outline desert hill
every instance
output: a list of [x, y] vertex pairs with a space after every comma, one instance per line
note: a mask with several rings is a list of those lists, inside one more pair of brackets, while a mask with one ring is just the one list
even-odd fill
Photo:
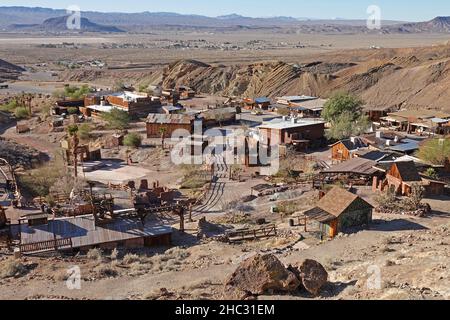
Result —
[[420, 108], [446, 110], [450, 111], [450, 45], [443, 45], [438, 47], [402, 49], [370, 50], [353, 51], [339, 55], [323, 56], [321, 61], [313, 61], [302, 64], [291, 64], [280, 61], [267, 61], [244, 65], [225, 66], [221, 65], [210, 65], [191, 60], [183, 60], [171, 64], [164, 69], [146, 76], [144, 81], [169, 87], [177, 85], [189, 85], [199, 92], [229, 96], [248, 96], [252, 97], [265, 95], [273, 97], [288, 94], [301, 94], [327, 97], [335, 91], [349, 91], [362, 97], [367, 104], [376, 107], [404, 107], [414, 109]]
[[[13, 24], [7, 27], [9, 31], [38, 31], [53, 32], [57, 33], [62, 32], [73, 31], [67, 28], [67, 24], [68, 16], [61, 16], [47, 19], [41, 24]], [[91, 22], [88, 18], [81, 17], [80, 22], [81, 30], [72, 30], [75, 32], [81, 31], [86, 32], [97, 32], [116, 33], [123, 32], [125, 31], [113, 26], [109, 26], [101, 25]]]
[[21, 72], [26, 71], [23, 68], [0, 59], [0, 82], [4, 82], [4, 81], [17, 79]]

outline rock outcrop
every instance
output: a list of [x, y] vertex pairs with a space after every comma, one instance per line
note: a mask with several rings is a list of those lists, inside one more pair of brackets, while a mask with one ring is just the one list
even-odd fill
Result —
[[260, 295], [276, 292], [295, 292], [300, 285], [300, 282], [293, 272], [288, 271], [282, 263], [272, 254], [266, 255], [256, 255], [247, 259], [241, 263], [234, 273], [229, 277], [225, 284], [224, 296], [226, 299], [241, 300]]
[[307, 259], [298, 267], [298, 275], [302, 282], [304, 288], [310, 293], [315, 296], [318, 296], [322, 287], [327, 283], [328, 279], [328, 274], [324, 267], [318, 262], [313, 260]]

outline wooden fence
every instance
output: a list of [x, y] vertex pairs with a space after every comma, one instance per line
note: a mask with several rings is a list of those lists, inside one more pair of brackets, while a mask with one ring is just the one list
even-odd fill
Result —
[[56, 251], [64, 249], [72, 249], [72, 238], [67, 238], [65, 239], [58, 239], [26, 244], [19, 244], [20, 252], [24, 254], [49, 252], [52, 251]]
[[277, 229], [275, 225], [266, 225], [268, 226], [263, 226], [259, 228], [249, 229], [243, 229], [234, 231], [230, 231], [226, 233], [228, 239], [230, 243], [251, 240], [255, 240], [263, 238], [268, 238], [277, 236]]

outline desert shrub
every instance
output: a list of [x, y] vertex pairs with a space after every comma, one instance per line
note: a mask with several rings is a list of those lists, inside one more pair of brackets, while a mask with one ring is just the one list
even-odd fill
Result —
[[75, 124], [71, 125], [70, 124], [67, 128], [67, 131], [70, 136], [73, 136], [78, 133], [79, 129], [79, 127]]
[[122, 262], [127, 265], [129, 265], [137, 262], [141, 262], [141, 258], [138, 255], [134, 254], [129, 254], [131, 253], [127, 254], [123, 257]]
[[439, 176], [437, 172], [434, 168], [428, 168], [425, 173], [426, 176], [432, 179], [439, 179]]
[[400, 202], [400, 208], [407, 211], [413, 211], [418, 210], [421, 206], [425, 191], [424, 187], [418, 184], [413, 184], [411, 187], [411, 194]]
[[90, 249], [87, 254], [87, 258], [91, 260], [95, 260], [99, 261], [102, 260], [102, 251], [97, 248], [93, 248], [95, 249]]
[[389, 188], [385, 192], [377, 196], [375, 199], [378, 209], [383, 210], [395, 210], [396, 208], [397, 201], [396, 197], [395, 192], [393, 189]]
[[142, 142], [142, 138], [139, 134], [135, 133], [130, 133], [124, 137], [124, 145], [130, 147], [137, 148], [141, 146]]
[[280, 203], [277, 205], [279, 212], [287, 216], [291, 215], [299, 211], [300, 209], [300, 205], [295, 201], [284, 201]]
[[28, 195], [32, 197], [39, 197], [37, 196], [45, 197], [49, 195], [50, 189], [60, 177], [64, 175], [64, 168], [59, 166], [55, 161], [51, 163], [38, 169], [35, 169], [22, 175], [17, 175], [18, 183], [23, 193]]
[[28, 108], [24, 107], [19, 107], [15, 109], [14, 114], [17, 119], [22, 119], [29, 118], [31, 115]]
[[119, 256], [119, 250], [118, 252], [117, 248], [114, 248], [112, 252], [111, 251], [110, 259], [113, 260], [117, 260]]
[[111, 264], [102, 264], [98, 266], [94, 268], [94, 270], [98, 277], [103, 278], [113, 278], [117, 276], [118, 276], [119, 273], [115, 267]]
[[78, 132], [80, 139], [84, 140], [88, 140], [90, 138], [92, 129], [90, 125], [88, 123], [84, 123], [80, 125], [78, 129]]
[[[64, 88], [63, 96], [66, 97], [73, 99], [80, 99], [82, 98], [91, 92], [91, 90], [88, 85], [84, 85], [80, 87], [72, 86], [68, 86]], [[57, 95], [61, 93], [56, 93]]]
[[[3, 105], [0, 105], [0, 111], [12, 112], [17, 108], [20, 106], [17, 100], [16, 99], [12, 99], [14, 100], [11, 100], [7, 103]], [[22, 105], [21, 107], [23, 107]]]
[[78, 112], [78, 108], [74, 107], [69, 107], [67, 110], [67, 111], [69, 115], [78, 114], [79, 110]]
[[0, 264], [0, 279], [2, 279], [14, 277], [19, 277], [24, 275], [28, 272], [27, 271], [26, 267], [19, 261], [14, 259], [9, 259], [2, 261]]
[[128, 112], [114, 108], [110, 111], [112, 112], [104, 113], [102, 117], [104, 119], [103, 120], [107, 122], [110, 129], [114, 129], [123, 130], [128, 128], [130, 123], [131, 119], [128, 113]]
[[206, 184], [210, 182], [210, 181], [205, 173], [206, 172], [202, 170], [201, 166], [193, 165], [185, 165], [181, 166], [181, 170], [182, 169], [184, 173], [181, 185], [182, 190], [183, 189], [197, 189], [202, 188]]
[[51, 106], [47, 104], [43, 106], [40, 111], [40, 116], [41, 120], [45, 120], [50, 117], [50, 114]]

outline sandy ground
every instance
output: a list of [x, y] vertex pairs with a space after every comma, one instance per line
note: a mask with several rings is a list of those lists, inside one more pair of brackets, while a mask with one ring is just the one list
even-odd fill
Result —
[[[450, 231], [450, 198], [426, 199], [435, 212], [427, 218], [418, 218], [390, 215], [375, 215], [374, 223], [368, 229], [321, 243], [312, 233], [304, 232], [302, 227], [289, 228], [286, 220], [280, 220], [278, 215], [268, 215], [270, 204], [269, 196], [257, 200], [258, 210], [251, 213], [251, 220], [264, 216], [276, 222], [280, 229], [279, 237], [233, 245], [207, 240], [196, 240], [196, 222], [187, 224], [187, 233], [174, 232], [173, 243], [175, 249], [159, 248], [136, 251], [140, 258], [130, 264], [126, 262], [125, 252], [121, 252], [118, 259], [111, 260], [109, 252], [104, 252], [102, 261], [89, 259], [84, 256], [46, 258], [28, 257], [21, 260], [27, 267], [27, 272], [21, 277], [0, 280], [0, 299], [148, 299], [157, 297], [160, 288], [166, 288], [180, 299], [220, 299], [224, 282], [242, 260], [256, 253], [274, 253], [286, 264], [297, 263], [309, 257], [321, 262], [329, 271], [330, 281], [319, 299], [450, 299], [448, 271]], [[65, 274], [72, 266], [79, 266], [81, 271], [81, 289], [68, 289]], [[228, 198], [245, 189], [240, 183], [224, 182], [224, 194], [219, 197]], [[313, 194], [308, 192], [298, 194], [290, 192], [285, 196], [300, 203], [309, 201]], [[310, 299], [305, 293], [295, 296], [264, 296], [259, 299]], [[375, 270], [380, 276], [379, 286], [370, 286]], [[210, 221], [217, 219], [217, 213], [213, 211], [195, 217], [207, 216]], [[115, 275], [101, 273], [105, 270], [114, 269]], [[0, 256], [0, 266], [8, 258]], [[360, 193], [363, 197], [366, 193], [363, 188]], [[308, 226], [309, 231], [314, 231], [313, 226]]]

